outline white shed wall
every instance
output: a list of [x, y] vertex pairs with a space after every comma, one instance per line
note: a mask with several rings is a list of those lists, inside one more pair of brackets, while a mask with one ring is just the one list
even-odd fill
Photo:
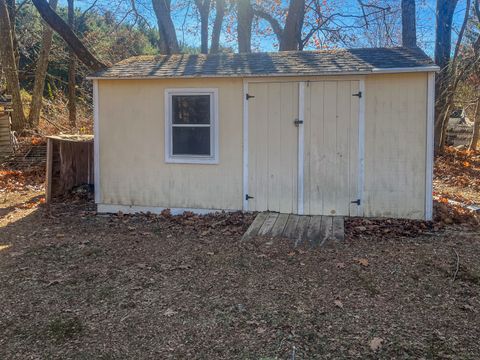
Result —
[[426, 165], [427, 143], [426, 139], [427, 121], [427, 73], [373, 75], [366, 78], [365, 105], [365, 163], [364, 216], [375, 217], [391, 217], [424, 219], [425, 213], [426, 177]]
[[[98, 81], [99, 128], [100, 140], [99, 149], [100, 171], [100, 204], [122, 205], [144, 207], [226, 209], [242, 209], [242, 79], [189, 80], [102, 80]], [[164, 143], [164, 93], [167, 88], [193, 88], [218, 88], [219, 133], [219, 165], [182, 164], [165, 164]]]
[[[243, 203], [243, 80], [238, 78], [229, 79], [211, 78], [207, 79], [121, 80], [98, 80], [98, 106], [100, 189], [100, 196], [96, 201], [101, 205], [112, 205], [109, 210], [117, 208], [124, 210], [131, 206], [147, 210], [151, 208], [180, 208], [241, 210]], [[256, 82], [263, 81], [365, 80], [365, 154], [363, 206], [365, 216], [425, 218], [427, 93], [427, 73], [404, 73], [396, 74], [300, 78], [277, 78], [251, 79]], [[168, 88], [218, 88], [219, 133], [219, 165], [184, 164], [165, 164], [164, 143], [164, 91]]]

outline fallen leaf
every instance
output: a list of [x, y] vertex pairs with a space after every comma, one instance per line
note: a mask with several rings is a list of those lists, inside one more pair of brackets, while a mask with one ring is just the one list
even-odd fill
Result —
[[265, 333], [266, 329], [262, 327], [258, 327], [256, 330], [258, 334], [262, 334]]
[[340, 269], [345, 268], [346, 265], [344, 264], [346, 263], [340, 262], [336, 264], [336, 267]]
[[335, 306], [339, 307], [339, 308], [343, 309], [344, 305], [343, 304], [340, 300], [335, 300], [334, 302]]
[[368, 259], [364, 258], [359, 258], [361, 259], [357, 259], [358, 263], [363, 266], [366, 267], [370, 264], [369, 263]]
[[163, 315], [166, 316], [170, 317], [178, 313], [179, 312], [172, 310], [174, 309], [168, 308], [164, 313]]
[[378, 337], [374, 337], [370, 342], [370, 346], [371, 350], [376, 351], [381, 348], [382, 344], [384, 341], [384, 339]]

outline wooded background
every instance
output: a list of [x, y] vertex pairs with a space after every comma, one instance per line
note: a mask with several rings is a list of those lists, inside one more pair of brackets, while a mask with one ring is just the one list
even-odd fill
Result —
[[470, 148], [476, 148], [480, 126], [479, 112], [480, 94], [480, 0], [437, 0], [434, 17], [425, 28], [417, 25], [424, 15], [425, 0], [155, 0], [67, 0], [64, 4], [54, 0], [0, 0], [0, 93], [12, 94], [13, 102], [12, 127], [19, 135], [42, 131], [40, 122], [47, 122], [59, 131], [88, 132], [91, 127], [91, 85], [85, 78], [87, 74], [134, 55], [149, 54], [246, 52], [275, 49], [279, 51], [323, 49], [343, 47], [379, 47], [400, 46], [429, 48], [428, 41], [435, 42], [430, 52], [441, 69], [436, 82], [435, 150], [438, 155], [444, 147], [446, 127], [453, 107], [463, 107], [471, 120], [475, 120], [474, 133]]

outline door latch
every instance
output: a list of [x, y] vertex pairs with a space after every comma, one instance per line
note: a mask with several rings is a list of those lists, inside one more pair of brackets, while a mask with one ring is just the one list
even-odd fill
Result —
[[294, 121], [294, 125], [297, 127], [299, 127], [299, 125], [304, 123], [304, 122], [303, 120], [295, 119]]
[[251, 199], [254, 199], [254, 197], [250, 196], [247, 194], [245, 196], [245, 200], [249, 201], [247, 200]]
[[360, 90], [358, 93], [354, 94], [351, 95], [357, 97], [362, 98], [362, 93]]
[[359, 207], [361, 203], [361, 201], [362, 200], [358, 199], [350, 202], [353, 204], [357, 204]]
[[246, 96], [246, 100], [249, 100], [250, 98], [254, 98], [256, 97], [247, 93]]

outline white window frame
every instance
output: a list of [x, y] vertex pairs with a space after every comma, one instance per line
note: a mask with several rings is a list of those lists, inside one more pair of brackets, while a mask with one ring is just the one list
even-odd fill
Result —
[[[172, 163], [195, 164], [219, 164], [219, 140], [218, 111], [218, 89], [214, 88], [174, 88], [165, 90], [165, 163]], [[186, 125], [184, 126], [201, 127], [210, 127], [210, 156], [192, 155], [173, 155], [173, 143], [172, 139], [173, 135], [172, 110], [172, 95], [210, 95], [210, 125]]]

